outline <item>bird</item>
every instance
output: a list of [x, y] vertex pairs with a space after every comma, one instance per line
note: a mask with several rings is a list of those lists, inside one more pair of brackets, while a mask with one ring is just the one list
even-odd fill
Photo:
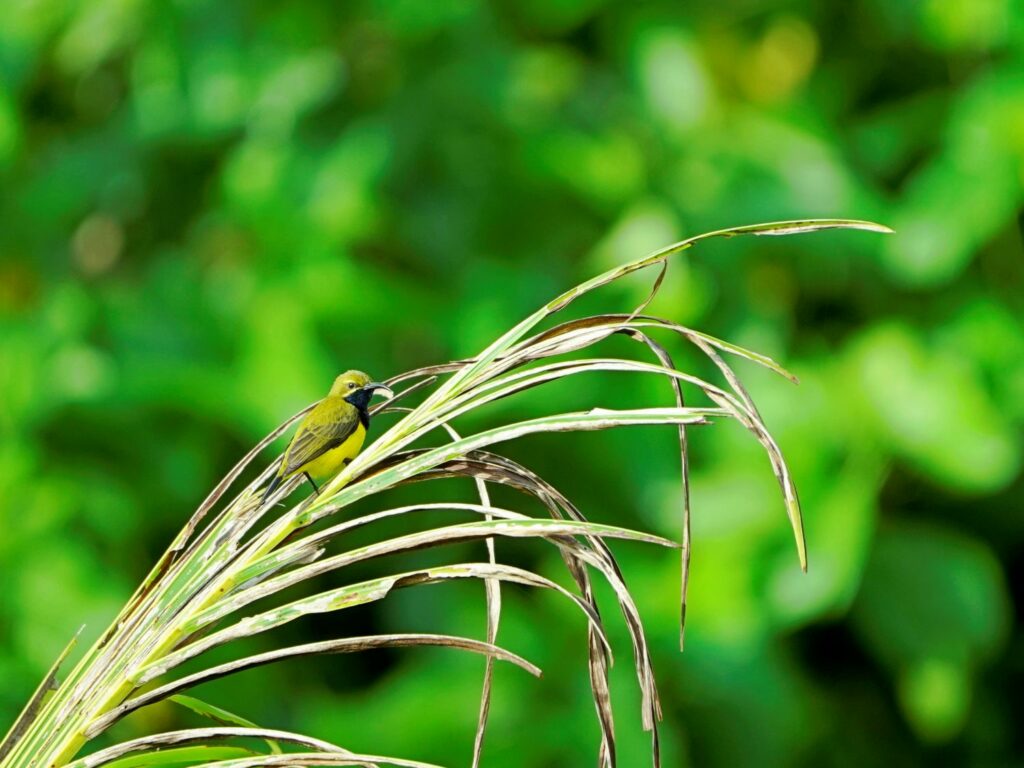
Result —
[[373, 381], [366, 373], [350, 369], [336, 378], [327, 396], [322, 400], [305, 416], [285, 452], [279, 470], [265, 490], [262, 499], [263, 503], [285, 481], [301, 473], [313, 487], [315, 493], [319, 495], [319, 488], [313, 477], [325, 480], [336, 474], [358, 454], [364, 442], [370, 422], [368, 404], [377, 391], [389, 399], [395, 395], [387, 385]]

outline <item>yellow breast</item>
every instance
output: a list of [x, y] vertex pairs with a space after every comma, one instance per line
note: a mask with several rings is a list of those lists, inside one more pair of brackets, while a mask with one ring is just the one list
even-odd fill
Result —
[[337, 473], [353, 458], [359, 453], [366, 437], [366, 430], [360, 422], [351, 435], [340, 445], [330, 450], [296, 470], [295, 474], [306, 472], [318, 480], [328, 479]]

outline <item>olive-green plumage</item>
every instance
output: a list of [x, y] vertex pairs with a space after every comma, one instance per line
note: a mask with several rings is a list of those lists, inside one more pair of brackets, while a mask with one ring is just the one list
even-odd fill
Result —
[[380, 390], [390, 397], [391, 391], [387, 386], [371, 381], [369, 376], [359, 371], [349, 371], [337, 377], [328, 395], [306, 415], [285, 452], [280, 469], [264, 493], [264, 501], [284, 481], [296, 475], [303, 474], [317, 488], [312, 478], [325, 480], [337, 473], [357, 455], [363, 444], [369, 424], [368, 404], [375, 391]]

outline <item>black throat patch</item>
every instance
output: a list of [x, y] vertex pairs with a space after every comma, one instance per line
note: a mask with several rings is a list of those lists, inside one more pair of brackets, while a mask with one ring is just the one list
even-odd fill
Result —
[[358, 412], [360, 421], [365, 429], [369, 429], [370, 418], [368, 410], [368, 406], [373, 393], [365, 389], [361, 389], [344, 398], [345, 400], [356, 408]]

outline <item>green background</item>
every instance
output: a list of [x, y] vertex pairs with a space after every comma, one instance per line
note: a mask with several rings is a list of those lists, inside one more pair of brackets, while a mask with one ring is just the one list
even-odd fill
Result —
[[[770, 354], [802, 377], [798, 388], [745, 364], [740, 369], [789, 459], [805, 503], [811, 572], [801, 577], [776, 486], [760, 447], [735, 425], [694, 434], [694, 558], [686, 653], [676, 652], [677, 555], [632, 544], [615, 546], [646, 619], [664, 700], [665, 764], [715, 766], [1013, 764], [1024, 752], [1018, 714], [1024, 677], [1024, 633], [1015, 624], [1024, 542], [1021, 424], [1024, 420], [1024, 275], [1019, 220], [1024, 200], [1024, 7], [1015, 0], [884, 0], [684, 3], [587, 0], [396, 0], [270, 3], [8, 0], [0, 8], [0, 717], [4, 729], [78, 625], [95, 638], [208, 489], [251, 444], [352, 366], [380, 376], [473, 353], [535, 306], [598, 271], [673, 240], [723, 226], [797, 217], [852, 216], [888, 223], [897, 234], [837, 233], [712, 243], [674, 262], [654, 312]], [[359, 750], [468, 765], [482, 660], [450, 651], [409, 651], [268, 667], [196, 692], [267, 726], [297, 728]], [[543, 681], [499, 668], [486, 766], [593, 766], [597, 731], [582, 656], [586, 630], [576, 610], [556, 598], [509, 589], [501, 642], [545, 668]], [[678, 478], [671, 431], [642, 430], [532, 438], [508, 450], [566, 490], [591, 518], [678, 536]], [[422, 629], [482, 635], [484, 614], [479, 584], [408, 590], [379, 608], [298, 624], [280, 637], [289, 642], [362, 631]], [[603, 405], [668, 403], [665, 385], [608, 374], [500, 410], [502, 418]], [[625, 632], [606, 601], [619, 663], [613, 671], [623, 766], [647, 764]], [[119, 725], [121, 736], [192, 722], [166, 704]], [[628, 311], [646, 292], [642, 281], [604, 292], [590, 309]], [[508, 558], [557, 573], [557, 558], [537, 547], [505, 547]]]

